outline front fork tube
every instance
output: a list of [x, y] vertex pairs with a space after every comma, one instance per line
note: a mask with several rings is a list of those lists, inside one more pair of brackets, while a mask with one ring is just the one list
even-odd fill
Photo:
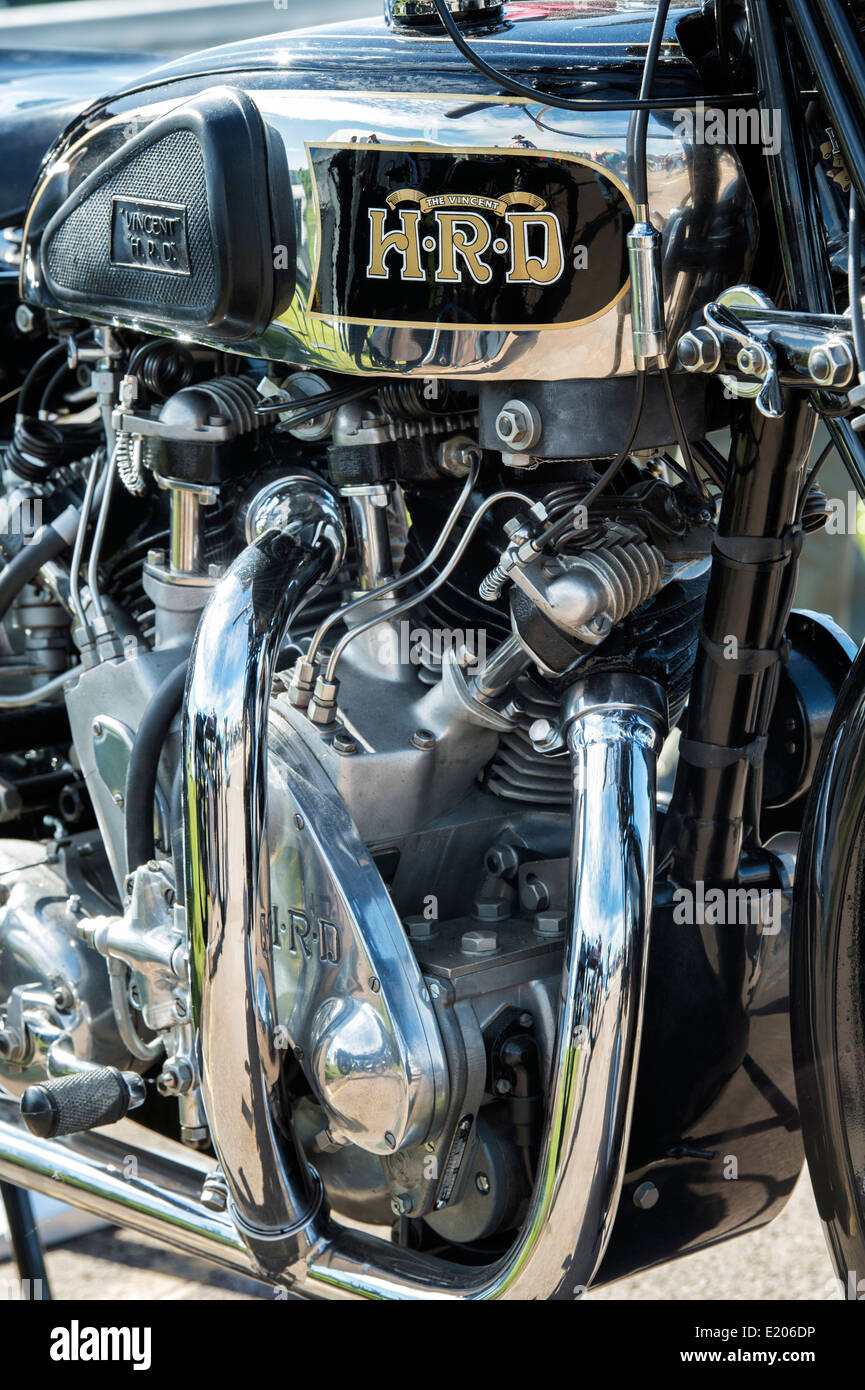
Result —
[[816, 415], [806, 398], [787, 393], [785, 414], [769, 420], [750, 405], [740, 404], [733, 429], [729, 470], [723, 496], [699, 645], [697, 652], [675, 786], [664, 835], [663, 854], [674, 882], [734, 883], [745, 841], [758, 838], [764, 740], [775, 699], [784, 628], [795, 589], [801, 533], [794, 523], [805, 468], [816, 427]]

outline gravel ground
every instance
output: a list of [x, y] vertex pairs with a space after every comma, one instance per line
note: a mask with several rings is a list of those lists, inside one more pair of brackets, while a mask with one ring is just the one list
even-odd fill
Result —
[[[780, 1218], [764, 1229], [588, 1295], [591, 1300], [824, 1300], [837, 1295], [808, 1176], [804, 1176]], [[55, 1298], [91, 1301], [234, 1300], [274, 1297], [269, 1287], [222, 1270], [197, 1259], [171, 1253], [155, 1243], [123, 1230], [105, 1228], [48, 1251], [48, 1274]], [[0, 1295], [15, 1296], [15, 1266], [0, 1263]]]

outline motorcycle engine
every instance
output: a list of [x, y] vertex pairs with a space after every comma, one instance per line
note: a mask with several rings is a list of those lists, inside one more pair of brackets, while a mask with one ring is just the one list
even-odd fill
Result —
[[[665, 398], [652, 381], [631, 452], [602, 497], [581, 507], [626, 436], [634, 392], [626, 237], [635, 215], [624, 177], [626, 115], [535, 122], [524, 105], [473, 98], [423, 44], [372, 30], [367, 44], [392, 60], [392, 91], [369, 91], [355, 30], [298, 39], [305, 64], [290, 73], [271, 65], [220, 86], [196, 76], [117, 98], [64, 135], [41, 172], [20, 243], [25, 310], [14, 318], [26, 372], [4, 459], [6, 561], [15, 559], [30, 511], [66, 536], [4, 610], [5, 656], [22, 699], [2, 746], [3, 814], [18, 836], [0, 844], [0, 1078], [17, 1095], [37, 1079], [100, 1067], [118, 1068], [143, 1116], [202, 1148], [209, 1142], [195, 1031], [203, 960], [187, 948], [184, 867], [197, 853], [182, 837], [181, 719], [186, 665], [201, 615], [246, 547], [298, 517], [323, 490], [346, 541], [340, 564], [292, 621], [272, 693], [268, 747], [271, 934], [281, 1094], [334, 1209], [367, 1222], [407, 1221], [414, 1242], [491, 1249], [517, 1227], [531, 1188], [555, 1030], [568, 899], [571, 773], [555, 720], [566, 685], [591, 670], [642, 672], [664, 688], [671, 729], [684, 707], [704, 593], [715, 505], [681, 470]], [[670, 330], [746, 270], [755, 235], [753, 202], [733, 152], [685, 143], [669, 124], [653, 124], [652, 207], [664, 236]], [[718, 460], [706, 437], [722, 423], [699, 377], [676, 378], [678, 407], [709, 471]], [[555, 528], [555, 548], [526, 561], [526, 546]], [[343, 89], [332, 91], [334, 51], [342, 57]]]

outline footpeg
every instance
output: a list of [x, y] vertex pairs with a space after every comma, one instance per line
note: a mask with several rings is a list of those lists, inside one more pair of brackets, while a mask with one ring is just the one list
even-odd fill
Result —
[[28, 1130], [38, 1137], [50, 1139], [88, 1130], [113, 1123], [123, 1118], [132, 1109], [143, 1103], [145, 1096], [144, 1082], [136, 1073], [123, 1072], [111, 1066], [68, 1075], [30, 1086], [24, 1091], [20, 1104], [21, 1113]]

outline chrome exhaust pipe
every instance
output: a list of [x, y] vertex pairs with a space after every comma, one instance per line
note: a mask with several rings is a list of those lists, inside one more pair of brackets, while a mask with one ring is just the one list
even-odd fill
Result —
[[654, 863], [657, 755], [667, 714], [662, 692], [649, 680], [601, 675], [573, 687], [564, 718], [574, 782], [571, 916], [562, 985], [562, 1002], [543, 1142], [533, 1198], [520, 1235], [506, 1258], [478, 1270], [405, 1250], [338, 1225], [326, 1214], [320, 1187], [293, 1135], [289, 1116], [279, 1113], [270, 932], [269, 861], [265, 839], [267, 714], [272, 676], [287, 621], [307, 585], [322, 575], [324, 562], [272, 532], [242, 555], [217, 587], [200, 626], [192, 660], [184, 725], [184, 775], [187, 899], [192, 969], [201, 986], [196, 1008], [200, 1026], [203, 1088], [213, 1142], [229, 1188], [229, 1210], [264, 1275], [316, 1296], [407, 1299], [570, 1298], [588, 1284], [600, 1263], [618, 1201], [626, 1155], [639, 1036]]
[[287, 480], [280, 498], [284, 530], [269, 530], [242, 553], [216, 587], [199, 624], [191, 658], [183, 715], [182, 778], [186, 904], [193, 1014], [200, 1033], [202, 1091], [212, 1139], [229, 1190], [228, 1209], [267, 1278], [277, 1276], [304, 1251], [312, 1218], [322, 1202], [321, 1186], [294, 1137], [289, 1117], [280, 1117], [276, 1091], [280, 1067], [272, 968], [270, 865], [266, 837], [267, 745], [270, 694], [278, 656], [290, 621], [312, 589], [335, 573], [345, 553], [345, 534], [337, 502], [318, 479], [300, 476]]
[[[278, 601], [285, 591], [272, 589], [273, 565], [286, 580], [286, 546], [269, 543], [245, 560], [212, 612], [237, 628], [242, 575], [248, 580], [245, 634], [251, 639], [244, 692], [218, 713], [212, 701], [204, 705], [194, 678], [187, 750], [201, 750], [219, 730], [246, 731], [238, 746], [215, 744], [225, 757], [191, 765], [201, 779], [188, 799], [202, 860], [191, 863], [187, 882], [203, 897], [192, 907], [205, 934], [193, 937], [201, 979], [201, 1026], [210, 1124], [231, 1197], [227, 1214], [208, 1211], [201, 1204], [202, 1171], [98, 1132], [44, 1141], [25, 1131], [12, 1103], [0, 1103], [0, 1177], [241, 1272], [259, 1275], [318, 1298], [417, 1299], [573, 1299], [589, 1286], [605, 1252], [622, 1185], [638, 1056], [653, 881], [657, 758], [666, 718], [662, 692], [650, 681], [615, 675], [597, 676], [571, 689], [564, 720], [574, 786], [570, 924], [562, 981], [562, 1001], [544, 1134], [533, 1196], [520, 1234], [507, 1255], [491, 1266], [471, 1269], [400, 1248], [335, 1223], [326, 1213], [301, 1152], [282, 1137], [287, 1118], [272, 1110], [272, 1060], [260, 1043], [271, 1038], [273, 1016], [262, 966], [267, 960], [266, 918], [251, 910], [258, 884], [237, 879], [252, 864], [264, 869], [252, 834], [264, 821], [235, 822], [235, 812], [263, 790], [260, 783], [235, 780], [258, 769], [254, 732], [263, 737], [271, 669], [263, 652], [274, 654], [280, 643], [256, 622], [254, 597]], [[296, 575], [311, 557], [294, 555], [288, 568]], [[227, 1047], [240, 1049], [223, 1073]], [[209, 662], [210, 674], [236, 666]], [[209, 707], [206, 741], [199, 722]], [[224, 645], [209, 649], [232, 654], [225, 632]]]

